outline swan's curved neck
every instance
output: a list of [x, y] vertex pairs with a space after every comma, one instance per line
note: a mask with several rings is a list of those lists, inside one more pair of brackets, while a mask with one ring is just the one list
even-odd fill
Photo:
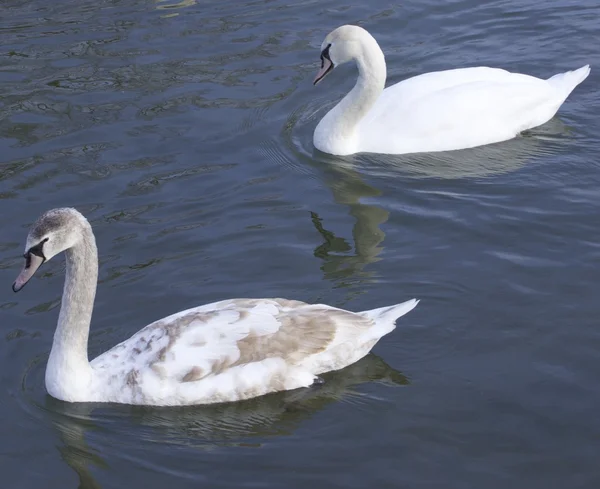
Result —
[[348, 144], [348, 141], [355, 140], [355, 132], [358, 124], [370, 110], [380, 96], [384, 89], [386, 78], [386, 65], [384, 55], [377, 43], [373, 41], [364, 43], [359, 55], [355, 58], [359, 73], [357, 81], [353, 88], [322, 120], [317, 127], [315, 133], [315, 137], [324, 137], [332, 141], [338, 141], [343, 144]]
[[76, 400], [77, 395], [82, 395], [91, 382], [92, 370], [88, 360], [88, 338], [97, 284], [98, 267], [97, 248], [92, 230], [87, 221], [81, 231], [81, 238], [77, 244], [66, 251], [66, 277], [58, 322], [46, 371], [46, 386], [49, 393], [62, 400]]

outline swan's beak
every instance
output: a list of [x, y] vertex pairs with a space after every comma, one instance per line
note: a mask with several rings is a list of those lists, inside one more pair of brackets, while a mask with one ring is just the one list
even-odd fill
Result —
[[322, 57], [322, 66], [318, 73], [317, 74], [313, 82], [313, 85], [315, 85], [325, 77], [334, 67], [332, 61], [325, 57]]
[[21, 290], [27, 283], [35, 273], [40, 266], [44, 263], [45, 259], [32, 253], [26, 253], [26, 261], [25, 265], [22, 270], [13, 284], [12, 288], [15, 293]]

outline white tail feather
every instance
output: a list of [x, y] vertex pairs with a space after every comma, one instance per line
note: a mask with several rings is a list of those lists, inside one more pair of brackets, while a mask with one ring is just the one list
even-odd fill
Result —
[[361, 312], [361, 314], [366, 316], [372, 319], [378, 323], [381, 322], [390, 322], [395, 323], [395, 320], [406, 314], [416, 307], [419, 302], [416, 298], [396, 305], [379, 308]]
[[571, 93], [574, 88], [586, 79], [590, 72], [590, 65], [586, 65], [578, 69], [554, 75], [547, 80], [556, 89], [563, 93], [565, 98]]

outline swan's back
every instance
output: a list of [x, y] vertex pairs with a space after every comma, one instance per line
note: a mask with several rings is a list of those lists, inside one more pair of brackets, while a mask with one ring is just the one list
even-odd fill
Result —
[[385, 153], [405, 153], [427, 151], [439, 151], [466, 148], [510, 139], [523, 130], [542, 124], [554, 115], [570, 91], [566, 91], [547, 80], [494, 68], [475, 67], [423, 74], [398, 83], [384, 90], [377, 102], [361, 122], [357, 130], [361, 143], [361, 151]]

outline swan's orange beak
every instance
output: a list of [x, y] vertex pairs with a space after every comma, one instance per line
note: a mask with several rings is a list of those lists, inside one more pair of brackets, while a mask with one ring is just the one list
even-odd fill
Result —
[[325, 77], [334, 67], [332, 61], [327, 58], [322, 56], [321, 59], [322, 65], [313, 82], [313, 85], [315, 85]]
[[25, 256], [26, 261], [25, 265], [22, 270], [13, 284], [12, 288], [14, 292], [17, 292], [23, 288], [32, 277], [40, 266], [44, 263], [45, 259], [32, 253], [28, 252]]

